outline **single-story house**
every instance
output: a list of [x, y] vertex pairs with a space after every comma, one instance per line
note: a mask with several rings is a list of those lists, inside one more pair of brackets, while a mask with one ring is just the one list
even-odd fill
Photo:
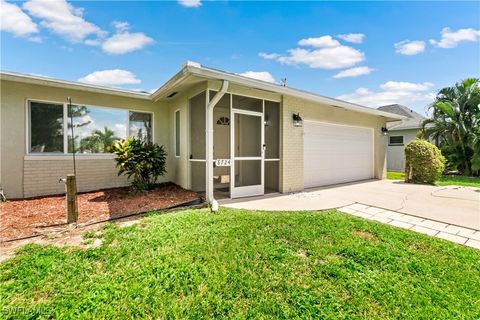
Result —
[[397, 104], [392, 104], [379, 107], [379, 110], [396, 114], [406, 117], [404, 120], [388, 123], [387, 128], [389, 131], [387, 151], [387, 170], [390, 171], [403, 172], [405, 168], [405, 157], [404, 150], [406, 145], [413, 140], [416, 139], [417, 134], [422, 128], [422, 123], [426, 118], [416, 112], [405, 106]]
[[[165, 147], [168, 154], [166, 175], [161, 181], [171, 181], [185, 188], [206, 193], [207, 200], [212, 201], [215, 193], [231, 198], [258, 195], [270, 192], [295, 192], [307, 188], [373, 178], [384, 179], [386, 175], [386, 138], [384, 134], [387, 122], [402, 120], [402, 116], [280, 85], [208, 68], [194, 62], [186, 62], [181, 70], [153, 93], [140, 92], [8, 72], [1, 72], [0, 138], [0, 184], [8, 198], [21, 198], [64, 193], [64, 186], [58, 179], [72, 172], [71, 119], [73, 123], [75, 147], [79, 150], [76, 156], [77, 184], [80, 192], [128, 185], [127, 178], [118, 175], [113, 156], [104, 149], [109, 141], [132, 136], [152, 141]], [[66, 98], [71, 97], [71, 110]]]

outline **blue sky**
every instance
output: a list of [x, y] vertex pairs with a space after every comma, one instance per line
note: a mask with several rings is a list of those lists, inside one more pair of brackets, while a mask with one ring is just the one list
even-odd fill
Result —
[[150, 91], [158, 87], [179, 70], [181, 64], [190, 59], [206, 66], [277, 82], [285, 76], [289, 86], [374, 107], [389, 103], [403, 103], [422, 113], [436, 91], [443, 86], [449, 86], [466, 77], [480, 77], [480, 2], [251, 2], [197, 1], [99, 2], [30, 0], [25, 2], [1, 1], [1, 69], [47, 76], [55, 78]]

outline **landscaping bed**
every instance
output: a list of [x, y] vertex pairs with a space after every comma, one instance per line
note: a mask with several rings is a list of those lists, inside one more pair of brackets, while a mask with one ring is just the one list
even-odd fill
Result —
[[[134, 192], [128, 187], [108, 189], [94, 192], [82, 193], [78, 195], [78, 223], [91, 223], [121, 217], [132, 214], [169, 208], [199, 199], [199, 195], [192, 191], [186, 190], [172, 183], [159, 184], [154, 190], [143, 192]], [[59, 195], [30, 199], [9, 201], [4, 203], [0, 203], [0, 242], [4, 241], [32, 236], [43, 233], [50, 228], [64, 228], [66, 224], [66, 207], [64, 195]]]
[[[29, 245], [19, 250], [17, 256], [0, 264], [0, 299], [5, 319], [49, 318], [77, 319], [295, 319], [478, 319], [480, 312], [478, 289], [480, 285], [480, 251], [421, 234], [340, 213], [334, 210], [322, 212], [267, 212], [221, 208], [218, 214], [211, 214], [207, 209], [178, 211], [168, 214], [153, 214], [128, 227], [122, 227], [112, 223], [104, 225], [99, 232], [84, 235], [87, 240], [102, 240], [100, 246], [88, 248]], [[22, 314], [17, 310], [32, 310]]]

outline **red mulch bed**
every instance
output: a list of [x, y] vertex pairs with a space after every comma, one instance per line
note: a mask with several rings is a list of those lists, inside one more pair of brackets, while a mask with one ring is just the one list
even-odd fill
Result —
[[[199, 195], [192, 191], [186, 190], [172, 183], [166, 183], [157, 186], [153, 191], [132, 193], [129, 187], [108, 189], [100, 191], [78, 194], [78, 223], [85, 223], [102, 221], [113, 218], [117, 218], [133, 214], [174, 207], [190, 201], [199, 199]], [[47, 226], [65, 226], [66, 222], [65, 195], [29, 199], [8, 201], [0, 204], [0, 242], [15, 239], [31, 236], [44, 232]]]

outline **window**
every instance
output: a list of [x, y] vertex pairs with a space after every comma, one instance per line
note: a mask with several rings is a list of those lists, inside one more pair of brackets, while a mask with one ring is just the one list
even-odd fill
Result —
[[228, 126], [230, 125], [230, 121], [228, 117], [219, 117], [216, 123], [218, 125], [224, 125]]
[[63, 153], [64, 149], [64, 115], [63, 117], [64, 108], [64, 104], [56, 104], [31, 102], [30, 106], [30, 141], [29, 152], [34, 153], [41, 153], [45, 152], [54, 153]]
[[389, 139], [389, 145], [403, 145], [403, 136], [390, 136]]
[[129, 111], [129, 136], [134, 137], [143, 141], [152, 142], [152, 115], [148, 113], [135, 112]]
[[136, 112], [121, 109], [79, 105], [66, 106], [67, 104], [35, 102], [31, 101], [29, 105], [30, 144], [28, 149], [30, 153], [69, 153], [73, 152], [72, 139], [72, 123], [73, 121], [74, 140], [76, 153], [85, 154], [98, 154], [107, 153], [110, 146], [114, 143], [129, 136], [148, 141], [152, 141], [152, 114], [148, 113]]
[[79, 105], [72, 105], [71, 109], [68, 108], [68, 152], [72, 152], [71, 122], [70, 117], [72, 116], [73, 122], [74, 138], [76, 152], [81, 154], [98, 153], [108, 153], [108, 148], [116, 142], [127, 137], [126, 124], [127, 111], [118, 109], [102, 108]]
[[176, 157], [180, 157], [180, 112], [178, 109], [175, 113], [175, 155]]

